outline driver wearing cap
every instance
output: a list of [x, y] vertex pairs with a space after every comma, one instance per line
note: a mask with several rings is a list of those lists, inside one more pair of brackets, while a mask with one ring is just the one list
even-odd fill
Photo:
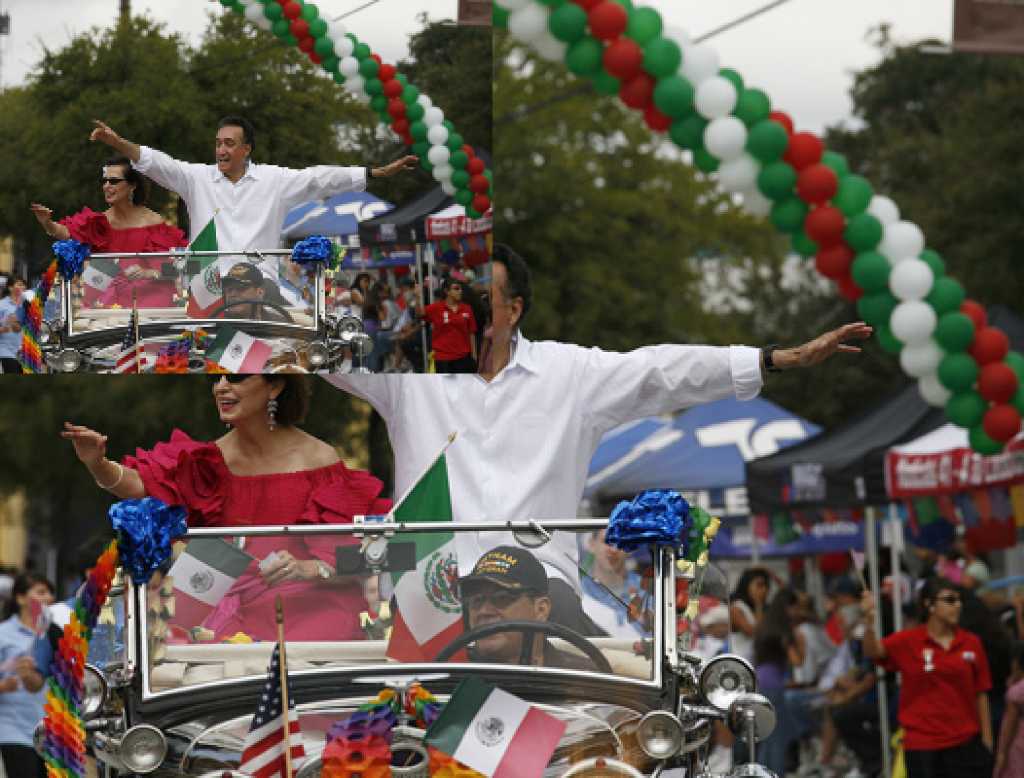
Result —
[[[548, 577], [542, 565], [529, 551], [513, 546], [500, 546], [482, 555], [469, 575], [462, 577], [459, 582], [464, 619], [468, 630], [494, 623], [513, 621], [548, 622], [551, 610], [551, 600], [548, 594]], [[528, 652], [524, 652], [524, 631], [511, 629], [477, 640], [470, 654], [471, 661], [507, 664], [523, 664], [581, 670], [593, 670], [594, 666], [588, 659], [556, 648], [542, 633], [534, 634]], [[524, 653], [529, 656], [524, 663]]]
[[238, 262], [220, 279], [224, 298], [224, 317], [229, 318], [240, 318], [260, 320], [285, 321], [284, 317], [277, 311], [265, 304], [266, 291], [263, 275], [259, 269], [249, 262]]

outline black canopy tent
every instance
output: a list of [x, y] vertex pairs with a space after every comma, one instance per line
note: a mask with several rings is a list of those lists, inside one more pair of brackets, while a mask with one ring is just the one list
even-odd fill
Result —
[[425, 222], [428, 216], [452, 205], [455, 201], [438, 185], [383, 215], [360, 223], [359, 228], [359, 237], [361, 246], [373, 246], [422, 243], [426, 238]]

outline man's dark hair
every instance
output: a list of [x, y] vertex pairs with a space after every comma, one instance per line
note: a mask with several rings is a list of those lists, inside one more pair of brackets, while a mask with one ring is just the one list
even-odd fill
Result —
[[226, 116], [219, 121], [218, 126], [218, 130], [227, 126], [242, 128], [243, 134], [243, 142], [250, 146], [251, 152], [249, 153], [254, 153], [256, 149], [255, 136], [255, 129], [253, 124], [245, 118], [240, 116]]
[[119, 166], [123, 168], [124, 172], [123, 176], [129, 185], [134, 187], [132, 194], [132, 203], [137, 206], [144, 205], [148, 197], [149, 190], [147, 179], [138, 172], [133, 166], [131, 160], [127, 157], [122, 155], [118, 155], [108, 159], [103, 163], [103, 167], [112, 167]]
[[530, 270], [524, 259], [508, 246], [504, 244], [499, 243], [494, 246], [492, 261], [503, 264], [506, 271], [506, 282], [504, 292], [507, 299], [511, 301], [518, 297], [522, 299], [522, 310], [517, 324], [520, 328], [532, 304], [532, 287]]

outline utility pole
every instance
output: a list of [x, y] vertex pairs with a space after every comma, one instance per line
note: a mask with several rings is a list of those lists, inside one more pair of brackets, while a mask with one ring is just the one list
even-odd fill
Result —
[[131, 0], [120, 0], [120, 20], [126, 22], [130, 19], [131, 13]]
[[0, 2], [0, 92], [3, 92], [3, 70], [4, 38], [10, 36], [10, 16], [3, 8], [2, 2]]

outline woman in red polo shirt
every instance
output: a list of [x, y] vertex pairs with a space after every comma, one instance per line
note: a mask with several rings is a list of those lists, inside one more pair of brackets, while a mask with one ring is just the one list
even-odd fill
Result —
[[445, 299], [425, 307], [423, 317], [432, 327], [432, 346], [435, 356], [435, 369], [437, 373], [475, 373], [477, 368], [476, 363], [476, 342], [473, 336], [478, 327], [471, 307], [462, 301], [463, 291], [461, 282], [449, 279], [445, 288]]
[[991, 686], [989, 667], [985, 651], [978, 636], [958, 627], [962, 605], [959, 587], [944, 578], [932, 578], [926, 582], [919, 597], [923, 625], [897, 632], [879, 640], [874, 630], [874, 600], [870, 591], [865, 591], [862, 598], [866, 626], [863, 644], [866, 655], [888, 670], [901, 673], [898, 716], [905, 733], [903, 740], [908, 778], [989, 778], [993, 768], [991, 720], [987, 693]]

